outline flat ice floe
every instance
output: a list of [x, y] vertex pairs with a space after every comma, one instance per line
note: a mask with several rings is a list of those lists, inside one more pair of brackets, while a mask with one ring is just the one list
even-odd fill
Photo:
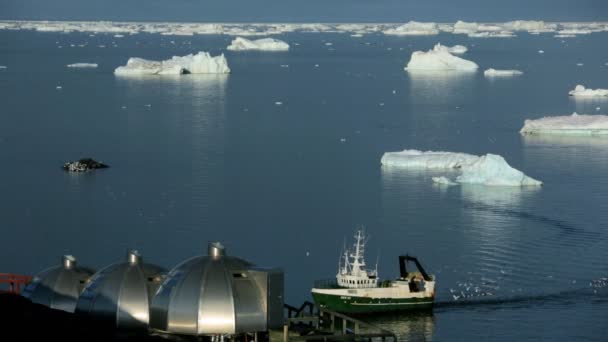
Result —
[[520, 131], [521, 134], [544, 134], [567, 135], [608, 135], [608, 116], [604, 115], [580, 115], [574, 112], [573, 115], [546, 117], [533, 120], [531, 119], [525, 120], [523, 128]]
[[437, 49], [439, 49], [444, 50], [452, 54], [463, 54], [467, 52], [468, 50], [469, 49], [465, 46], [461, 45], [455, 45], [451, 47], [445, 46], [438, 44], [436, 45]]
[[254, 40], [250, 40], [240, 37], [236, 37], [227, 48], [228, 50], [235, 51], [255, 50], [268, 51], [289, 51], [289, 45], [285, 42], [277, 39], [269, 38], [265, 38]]
[[478, 65], [471, 61], [455, 56], [448, 52], [447, 48], [437, 43], [434, 48], [426, 52], [420, 51], [416, 51], [412, 53], [411, 58], [405, 69], [410, 70], [437, 71], [451, 70], [466, 71], [474, 71], [478, 69]]
[[407, 23], [397, 27], [388, 29], [383, 31], [384, 34], [389, 35], [398, 35], [402, 36], [411, 35], [435, 35], [439, 34], [438, 24], [434, 23], [426, 23], [411, 21]]
[[409, 150], [405, 150], [400, 152], [390, 152], [384, 153], [381, 160], [381, 164], [388, 167], [423, 170], [425, 169], [446, 170], [459, 170], [461, 174], [452, 180], [444, 176], [438, 177], [434, 177], [433, 181], [437, 183], [450, 185], [455, 183], [480, 184], [490, 186], [537, 186], [543, 183], [527, 176], [520, 171], [513, 168], [499, 155], [491, 154], [479, 156], [463, 153]]
[[516, 70], [499, 70], [491, 68], [484, 70], [484, 76], [489, 77], [508, 77], [522, 75], [523, 73], [522, 71]]
[[200, 52], [195, 55], [191, 54], [184, 56], [175, 56], [168, 60], [162, 61], [155, 61], [138, 58], [130, 58], [125, 66], [121, 66], [115, 69], [114, 74], [122, 76], [147, 75], [178, 75], [191, 73], [192, 74], [224, 74], [230, 72], [226, 59], [223, 54], [218, 56], [212, 57], [208, 52]]
[[67, 67], [72, 68], [97, 68], [98, 66], [98, 64], [94, 63], [75, 63], [71, 64], [68, 64]]
[[577, 85], [574, 90], [570, 91], [569, 94], [570, 96], [581, 97], [597, 97], [608, 96], [608, 89], [588, 89], [586, 88], [582, 85]]

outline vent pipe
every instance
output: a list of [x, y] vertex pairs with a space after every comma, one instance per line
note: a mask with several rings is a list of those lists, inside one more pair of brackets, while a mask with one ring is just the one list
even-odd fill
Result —
[[142, 258], [140, 253], [136, 250], [134, 249], [128, 250], [127, 257], [129, 264], [134, 265], [138, 264], [141, 262]]
[[225, 247], [219, 242], [210, 242], [208, 246], [208, 255], [215, 259], [221, 257], [225, 255]]
[[68, 270], [74, 268], [76, 264], [76, 259], [74, 256], [70, 255], [64, 255], [62, 258], [62, 264], [64, 268], [64, 269]]

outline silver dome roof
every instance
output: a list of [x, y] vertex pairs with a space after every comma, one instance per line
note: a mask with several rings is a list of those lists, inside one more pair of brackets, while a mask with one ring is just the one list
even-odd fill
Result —
[[[209, 255], [194, 257], [179, 264], [169, 272], [152, 301], [150, 319], [151, 328], [178, 334], [195, 335], [236, 334], [246, 332], [266, 331], [268, 327], [268, 272], [256, 270], [252, 264], [239, 258], [226, 256], [224, 247], [219, 243], [211, 243], [209, 247]], [[282, 316], [282, 272], [280, 272], [280, 311]]]
[[87, 268], [77, 266], [76, 259], [70, 255], [63, 256], [61, 265], [54, 266], [43, 271], [36, 275], [33, 280], [29, 283], [22, 293], [24, 297], [29, 298], [32, 302], [41, 304], [51, 308], [70, 312], [74, 312], [79, 294], [81, 293], [87, 281], [95, 271]]
[[118, 328], [137, 329], [147, 329], [149, 320], [149, 304], [151, 297], [157, 289], [162, 279], [162, 274], [166, 271], [159, 266], [143, 263], [140, 254], [133, 249], [127, 252], [127, 261], [110, 265], [94, 274], [78, 299], [75, 313], [90, 315], [109, 322], [115, 323]]

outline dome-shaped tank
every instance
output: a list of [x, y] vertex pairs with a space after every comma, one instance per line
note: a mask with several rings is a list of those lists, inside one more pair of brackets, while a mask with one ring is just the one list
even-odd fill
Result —
[[127, 254], [127, 261], [113, 264], [104, 268], [94, 274], [78, 299], [75, 312], [79, 314], [87, 315], [116, 326], [120, 329], [141, 330], [147, 329], [149, 321], [149, 304], [152, 296], [158, 288], [162, 280], [162, 276], [165, 270], [159, 266], [143, 263], [142, 258], [136, 250], [130, 250]]
[[151, 328], [177, 334], [196, 335], [237, 334], [247, 332], [265, 331], [283, 324], [283, 274], [280, 270], [255, 268], [252, 264], [239, 258], [226, 256], [224, 247], [219, 243], [210, 243], [208, 256], [198, 256], [182, 262], [170, 271], [152, 301], [150, 321]]
[[27, 286], [22, 293], [24, 297], [29, 298], [32, 302], [41, 304], [51, 308], [70, 312], [74, 312], [79, 294], [81, 293], [86, 284], [86, 282], [95, 271], [84, 267], [77, 266], [76, 258], [70, 255], [63, 256], [61, 265], [55, 266], [47, 269], [37, 274], [31, 282]]

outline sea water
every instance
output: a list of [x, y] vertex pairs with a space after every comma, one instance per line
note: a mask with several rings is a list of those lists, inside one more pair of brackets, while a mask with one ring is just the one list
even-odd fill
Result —
[[[138, 248], [145, 260], [168, 268], [189, 257], [206, 253], [207, 241], [222, 241], [228, 253], [265, 266], [280, 266], [285, 272], [286, 302], [296, 305], [308, 299], [314, 279], [335, 277], [342, 245], [351, 243], [354, 230], [363, 224], [369, 237], [366, 253], [369, 268], [377, 265], [381, 278], [390, 279], [398, 275], [397, 255], [414, 254], [437, 279], [437, 306], [432, 315], [387, 315], [369, 319], [396, 332], [403, 341], [538, 341], [604, 340], [608, 330], [608, 138], [569, 137], [522, 137], [518, 132], [526, 118], [572, 114], [608, 114], [607, 99], [576, 100], [566, 94], [578, 84], [593, 88], [608, 88], [608, 32], [561, 39], [550, 34], [532, 35], [521, 33], [510, 39], [475, 39], [460, 35], [442, 34], [430, 37], [391, 37], [373, 33], [360, 38], [334, 33], [292, 33], [275, 36], [291, 44], [290, 52], [226, 52], [231, 37], [218, 35], [166, 36], [145, 33], [116, 38], [109, 34], [0, 31], [0, 104], [0, 212], [2, 232], [1, 272], [33, 274], [59, 262], [62, 254], [73, 254], [81, 264], [98, 268], [123, 259], [127, 248]], [[433, 172], [414, 172], [380, 167], [382, 153], [407, 149], [501, 154], [510, 165], [545, 183], [539, 188], [464, 186], [445, 187], [432, 184]], [[232, 74], [121, 78], [112, 71], [133, 56], [159, 60], [200, 51], [226, 54]], [[428, 50], [439, 41], [445, 45], [464, 44], [470, 49], [463, 57], [481, 65], [477, 73], [417, 74], [402, 70], [414, 50]], [[84, 174], [65, 173], [61, 168], [64, 162], [90, 156], [112, 167]], [[485, 79], [483, 69], [519, 69], [525, 74], [510, 78]], [[98, 63], [97, 69], [73, 69], [65, 65], [81, 62]]]

